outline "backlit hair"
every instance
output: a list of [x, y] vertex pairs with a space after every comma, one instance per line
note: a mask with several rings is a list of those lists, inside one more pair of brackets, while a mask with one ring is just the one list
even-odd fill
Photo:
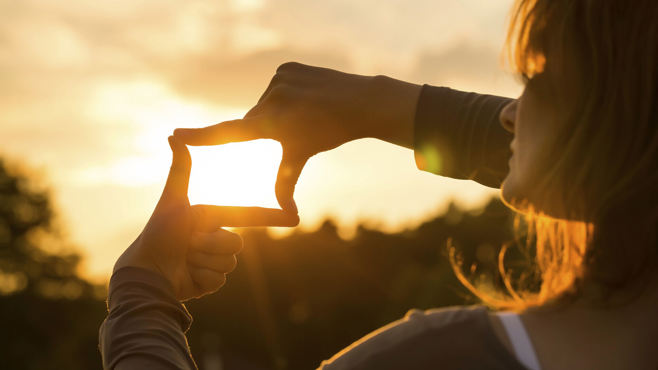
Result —
[[558, 94], [548, 104], [558, 112], [557, 130], [544, 156], [552, 166], [536, 180], [537, 193], [569, 214], [557, 219], [528, 204], [528, 211], [516, 216], [515, 231], [527, 241], [519, 246], [534, 259], [523, 274], [513, 274], [505, 266], [503, 258], [508, 246], [504, 246], [499, 257], [499, 269], [505, 288], [502, 292], [479, 286], [464, 275], [454, 248], [450, 247], [452, 265], [461, 282], [487, 304], [498, 309], [521, 310], [536, 306], [562, 303], [578, 297], [586, 298], [597, 305], [618, 304], [619, 292], [626, 292], [624, 302], [641, 293], [643, 287], [656, 273], [658, 250], [658, 2], [654, 0], [517, 0], [512, 9], [506, 48], [513, 67], [526, 81], [541, 73], [547, 73]]

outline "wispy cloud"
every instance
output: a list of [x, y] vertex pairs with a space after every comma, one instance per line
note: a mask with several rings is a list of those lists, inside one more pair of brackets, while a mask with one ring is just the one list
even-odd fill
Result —
[[[111, 235], [127, 235], [150, 210], [168, 165], [169, 153], [164, 139], [176, 126], [196, 126], [238, 117], [255, 103], [279, 64], [291, 60], [364, 74], [386, 74], [420, 83], [447, 84], [452, 87], [513, 95], [519, 88], [498, 66], [508, 2], [468, 0], [362, 0], [269, 0], [167, 1], [160, 0], [95, 2], [80, 0], [56, 1], [40, 0], [0, 1], [0, 154], [45, 167], [56, 185], [65, 219], [71, 220], [73, 237], [87, 248], [93, 273], [104, 273], [128, 240], [111, 239]], [[407, 153], [366, 141], [311, 160], [297, 188], [304, 222], [309, 226], [327, 214], [335, 215], [347, 225], [361, 216], [394, 228], [416, 221], [448, 200], [448, 194], [461, 194], [448, 183], [439, 182], [415, 171]], [[363, 163], [349, 159], [364, 153], [398, 164], [379, 171], [375, 166], [364, 172]], [[462, 198], [475, 199], [485, 193], [474, 187]], [[371, 183], [386, 183], [375, 196], [368, 189]], [[391, 211], [383, 210], [376, 200], [386, 198]], [[323, 181], [327, 173], [335, 174], [331, 182]]]

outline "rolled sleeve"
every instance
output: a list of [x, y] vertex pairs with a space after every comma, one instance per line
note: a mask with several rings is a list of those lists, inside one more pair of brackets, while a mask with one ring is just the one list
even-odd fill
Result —
[[126, 267], [116, 271], [110, 281], [108, 300], [108, 315], [99, 330], [99, 345], [105, 369], [133, 369], [154, 368], [197, 369], [191, 356], [185, 334], [192, 322], [192, 318], [184, 305], [177, 300], [169, 283], [162, 277], [150, 271], [133, 267]]
[[464, 92], [444, 87], [438, 87], [424, 84], [417, 105], [414, 123], [414, 155], [417, 167], [421, 170], [456, 179], [469, 179], [490, 187], [499, 187], [508, 172], [507, 162], [511, 154], [509, 146], [513, 136], [500, 125], [499, 118], [500, 110], [513, 99], [490, 95]]

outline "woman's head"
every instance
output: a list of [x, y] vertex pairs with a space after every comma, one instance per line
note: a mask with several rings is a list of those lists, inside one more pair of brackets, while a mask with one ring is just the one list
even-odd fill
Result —
[[[501, 123], [515, 134], [515, 155], [511, 162], [510, 173], [502, 189], [504, 199], [509, 202], [526, 200], [537, 209], [555, 217], [591, 221], [605, 208], [633, 193], [641, 193], [645, 181], [656, 181], [658, 118], [658, 2], [651, 0], [624, 1], [522, 0], [516, 3], [509, 35], [508, 46], [515, 68], [527, 83], [523, 95], [501, 113]], [[640, 197], [652, 195], [644, 190]]]
[[527, 83], [522, 96], [505, 108], [501, 114], [501, 124], [514, 134], [510, 171], [502, 186], [502, 197], [506, 204], [526, 215], [531, 230], [536, 236], [537, 262], [542, 282], [541, 292], [533, 297], [538, 304], [575, 288], [595, 285], [608, 292], [627, 285], [642, 274], [649, 273], [658, 253], [656, 234], [658, 227], [658, 0], [617, 0], [603, 1], [581, 0], [517, 0], [513, 9], [507, 45], [514, 67]]

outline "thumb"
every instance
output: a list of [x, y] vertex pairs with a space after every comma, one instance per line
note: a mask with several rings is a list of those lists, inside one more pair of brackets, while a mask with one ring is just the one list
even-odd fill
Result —
[[293, 197], [296, 184], [299, 177], [308, 158], [303, 157], [301, 158], [291, 155], [289, 151], [284, 150], [282, 154], [282, 159], [280, 164], [275, 187], [275, 193], [279, 204], [283, 210], [298, 213], [298, 210]]
[[173, 136], [168, 136], [168, 142], [173, 153], [172, 164], [170, 170], [163, 193], [163, 199], [173, 199], [178, 200], [183, 199], [187, 200], [187, 196], [190, 172], [191, 172], [191, 156], [185, 144], [178, 140]]

